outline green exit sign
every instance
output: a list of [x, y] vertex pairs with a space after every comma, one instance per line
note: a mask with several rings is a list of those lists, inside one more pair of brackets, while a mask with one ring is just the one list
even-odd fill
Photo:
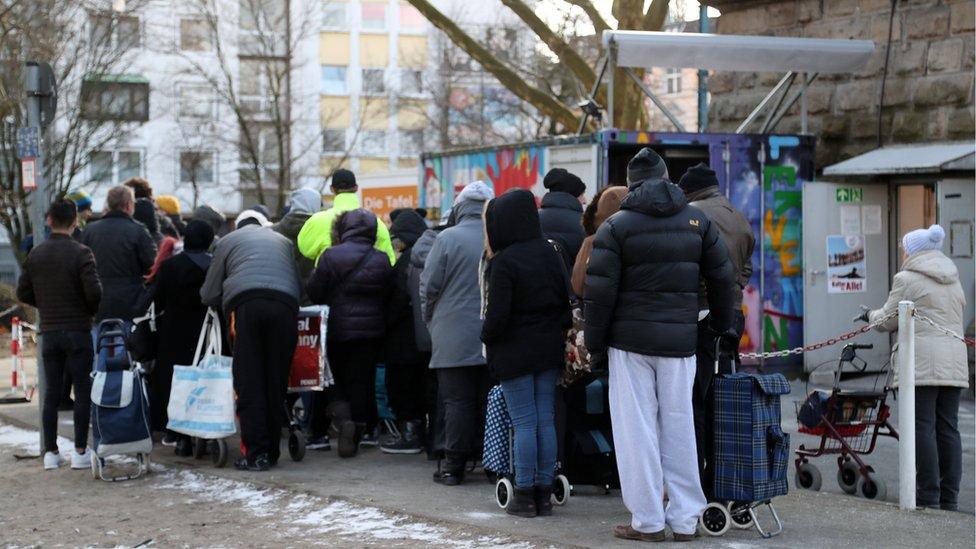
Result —
[[861, 188], [838, 188], [836, 191], [836, 202], [841, 203], [858, 203], [862, 201], [862, 196], [863, 192]]

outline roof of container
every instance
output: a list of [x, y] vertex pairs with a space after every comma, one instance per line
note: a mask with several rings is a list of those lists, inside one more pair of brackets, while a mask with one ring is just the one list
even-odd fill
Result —
[[976, 170], [976, 145], [972, 142], [949, 142], [945, 143], [893, 145], [880, 148], [851, 158], [825, 168], [823, 172], [825, 176], [858, 176], [904, 174], [929, 174], [955, 170]]
[[602, 38], [604, 47], [608, 47], [611, 40], [617, 45], [617, 66], [638, 68], [659, 67], [739, 71], [842, 73], [856, 72], [865, 65], [875, 48], [874, 41], [782, 37], [636, 31], [604, 31]]

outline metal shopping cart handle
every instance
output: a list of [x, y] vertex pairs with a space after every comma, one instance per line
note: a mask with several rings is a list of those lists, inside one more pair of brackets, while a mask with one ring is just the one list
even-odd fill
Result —
[[[714, 374], [719, 375], [719, 370], [721, 355], [721, 345], [724, 339], [728, 339], [733, 342], [737, 342], [739, 338], [738, 334], [734, 330], [730, 329], [721, 334], [715, 334], [715, 351]], [[736, 364], [735, 357], [730, 355], [731, 373], [736, 373]]]

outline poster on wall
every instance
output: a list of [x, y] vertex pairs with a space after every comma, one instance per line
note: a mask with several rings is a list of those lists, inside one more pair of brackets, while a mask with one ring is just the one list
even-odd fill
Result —
[[861, 293], [866, 292], [866, 263], [864, 241], [863, 235], [829, 235], [826, 242], [828, 263], [828, 293]]

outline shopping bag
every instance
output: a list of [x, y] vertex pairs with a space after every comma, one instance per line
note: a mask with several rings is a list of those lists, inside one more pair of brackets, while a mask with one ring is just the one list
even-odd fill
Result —
[[155, 360], [157, 354], [158, 342], [157, 317], [154, 303], [150, 303], [145, 315], [133, 319], [126, 342], [126, 346], [131, 357], [137, 362], [144, 363]]
[[326, 348], [326, 341], [329, 310], [328, 306], [301, 307], [298, 317], [298, 339], [289, 374], [288, 389], [290, 393], [309, 391], [318, 391], [334, 383], [328, 363]]
[[207, 313], [198, 342], [192, 365], [175, 365], [169, 403], [167, 408], [168, 420], [167, 429], [198, 438], [213, 439], [228, 437], [236, 433], [232, 367], [232, 359], [221, 355], [222, 345], [220, 325], [216, 313], [211, 309]]

